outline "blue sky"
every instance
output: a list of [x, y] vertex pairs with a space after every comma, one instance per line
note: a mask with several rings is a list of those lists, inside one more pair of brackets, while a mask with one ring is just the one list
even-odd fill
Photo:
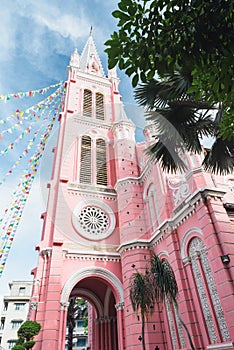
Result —
[[[113, 0], [53, 0], [49, 1], [45, 0], [36, 1], [32, 0], [2, 0], [1, 4], [0, 21], [0, 95], [15, 93], [21, 91], [29, 91], [42, 88], [66, 79], [66, 67], [69, 63], [70, 55], [76, 47], [81, 52], [88, 37], [91, 25], [93, 29], [93, 35], [105, 72], [107, 67], [107, 57], [104, 53], [104, 43], [116, 27], [116, 20], [111, 16], [111, 12], [117, 8], [117, 1]], [[37, 254], [34, 250], [35, 245], [39, 242], [41, 233], [41, 225], [40, 214], [45, 210], [46, 196], [46, 183], [49, 179], [52, 159], [51, 149], [56, 142], [56, 129], [47, 147], [47, 151], [43, 160], [43, 171], [39, 171], [28, 200], [3, 274], [0, 278], [0, 295], [8, 293], [8, 283], [12, 280], [30, 280], [30, 272], [37, 262]], [[4, 119], [16, 111], [26, 109], [42, 100], [45, 96], [38, 95], [33, 98], [13, 99], [5, 103], [0, 100], [0, 119]], [[22, 168], [14, 172], [0, 188], [0, 214], [8, 206], [11, 200], [11, 194], [18, 182], [18, 178], [23, 170]], [[122, 72], [118, 72], [121, 80], [120, 89], [124, 102], [129, 110], [132, 118], [136, 114], [130, 79]], [[0, 158], [0, 176], [3, 176], [17, 157], [17, 149]], [[0, 141], [0, 150], [4, 149], [14, 138], [14, 134]], [[142, 129], [143, 119], [135, 119], [138, 129]]]

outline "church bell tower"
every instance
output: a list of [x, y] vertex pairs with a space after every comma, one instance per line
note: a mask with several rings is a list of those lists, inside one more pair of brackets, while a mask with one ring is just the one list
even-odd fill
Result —
[[[119, 148], [124, 148], [128, 144], [134, 145], [134, 125], [125, 115], [118, 88], [119, 80], [114, 69], [109, 71], [106, 78], [91, 32], [81, 56], [77, 49], [73, 52], [67, 69], [68, 77], [63, 111], [60, 116], [60, 124], [57, 145], [54, 151], [54, 159], [52, 175], [48, 184], [49, 194], [46, 213], [42, 215], [44, 222], [41, 240], [37, 247], [39, 254], [38, 266], [34, 271], [34, 284], [30, 318], [39, 322], [42, 327], [35, 346], [35, 350], [64, 350], [65, 344], [67, 310], [70, 298], [75, 296], [86, 298], [92, 307], [91, 325], [89, 323], [89, 342], [95, 350], [124, 349], [123, 310], [123, 296], [122, 273], [120, 256], [117, 250], [120, 244], [120, 236], [116, 184], [117, 176], [125, 176], [121, 162], [118, 155]], [[134, 166], [134, 154], [131, 161]]]

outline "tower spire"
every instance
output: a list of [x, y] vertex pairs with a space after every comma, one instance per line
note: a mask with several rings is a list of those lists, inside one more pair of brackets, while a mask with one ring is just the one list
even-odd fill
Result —
[[100, 76], [104, 76], [104, 71], [97, 51], [96, 46], [93, 39], [92, 32], [92, 27], [91, 25], [89, 37], [87, 41], [83, 51], [81, 55], [80, 62], [80, 69], [85, 72], [90, 73], [96, 74]]

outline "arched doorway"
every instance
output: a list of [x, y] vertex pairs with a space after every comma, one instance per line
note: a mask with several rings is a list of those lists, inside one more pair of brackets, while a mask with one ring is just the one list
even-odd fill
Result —
[[[92, 350], [116, 350], [121, 349], [120, 339], [123, 339], [122, 328], [122, 311], [119, 305], [123, 303], [123, 295], [122, 284], [114, 274], [107, 270], [102, 268], [86, 268], [78, 271], [68, 280], [64, 287], [62, 292], [61, 303], [68, 303], [70, 298], [78, 297], [86, 299], [90, 306], [88, 320], [88, 344]], [[64, 314], [63, 322], [66, 322], [66, 318]], [[63, 336], [65, 344], [65, 331]]]

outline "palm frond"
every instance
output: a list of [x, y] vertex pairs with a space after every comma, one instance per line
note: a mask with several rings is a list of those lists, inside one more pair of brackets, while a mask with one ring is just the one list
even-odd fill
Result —
[[[187, 107], [181, 106], [174, 107], [169, 107], [162, 109], [158, 109], [157, 112], [153, 111], [148, 111], [146, 114], [146, 119], [154, 122], [157, 126], [159, 133], [166, 132], [170, 135], [174, 133], [172, 132], [175, 130], [180, 133], [184, 130], [184, 127], [192, 125], [198, 118], [197, 114], [195, 113], [193, 109]], [[174, 139], [174, 134], [173, 137]]]
[[163, 81], [159, 81], [155, 79], [150, 80], [145, 83], [140, 84], [140, 85], [135, 91], [135, 98], [141, 106], [146, 106], [150, 108], [162, 108], [166, 107], [169, 103], [173, 101], [190, 100], [190, 96], [187, 93], [187, 91], [190, 86], [191, 82], [187, 75], [183, 75], [177, 72], [172, 75], [165, 76]]
[[152, 286], [151, 282], [150, 277], [147, 273], [145, 274], [139, 273], [141, 272], [137, 272], [132, 275], [132, 276], [130, 280], [130, 298], [134, 312], [138, 311], [140, 309], [142, 315], [145, 316], [151, 311], [151, 308], [154, 304], [154, 296], [152, 290]]
[[234, 170], [234, 138], [230, 141], [226, 140], [221, 139], [223, 138], [218, 137], [212, 146], [210, 150], [207, 150], [207, 152], [202, 164], [205, 170], [208, 171], [222, 175], [229, 174], [227, 173], [232, 173]]
[[192, 338], [189, 332], [188, 328], [185, 323], [182, 319], [179, 313], [177, 300], [178, 292], [178, 287], [174, 272], [169, 262], [165, 259], [161, 260], [156, 254], [153, 255], [150, 262], [151, 266], [151, 272], [154, 277], [155, 297], [157, 301], [164, 301], [166, 298], [174, 304], [176, 312], [181, 323], [184, 328], [185, 328], [190, 344], [192, 350], [195, 350], [195, 347], [193, 343]]
[[166, 106], [167, 102], [168, 99], [164, 100], [164, 99], [160, 97], [159, 93], [162, 88], [161, 82], [158, 81], [154, 79], [150, 80], [145, 83], [140, 84], [139, 87], [135, 89], [135, 91], [134, 95], [140, 106], [144, 106], [147, 107], [152, 108], [156, 105], [161, 107], [159, 108], [162, 108]]
[[172, 75], [165, 76], [166, 81], [164, 86], [163, 87], [163, 95], [165, 94], [166, 95], [167, 93], [168, 99], [169, 101], [178, 100], [183, 100], [188, 98], [187, 90], [188, 90], [191, 85], [191, 81], [188, 77], [187, 75], [182, 75], [180, 72], [176, 72]]
[[162, 262], [164, 278], [164, 291], [168, 298], [170, 299], [170, 298], [174, 301], [176, 300], [178, 293], [178, 287], [174, 272], [172, 269], [171, 265], [169, 263], [166, 259], [163, 259]]
[[217, 134], [218, 129], [217, 124], [214, 120], [213, 120], [211, 115], [207, 115], [200, 113], [199, 114], [198, 119], [197, 119], [192, 127], [195, 128], [197, 133], [198, 137], [211, 137]]
[[[163, 170], [174, 173], [178, 170], [184, 171], [188, 168], [187, 167], [185, 163], [178, 153], [178, 148], [173, 147], [172, 143], [168, 140], [167, 135], [159, 135], [160, 141], [158, 141], [151, 145], [146, 149], [146, 153], [149, 157], [149, 160], [153, 163], [159, 162], [162, 167]], [[183, 149], [181, 146], [180, 150], [183, 154]]]
[[[199, 113], [190, 108], [180, 105], [173, 108], [169, 107], [162, 109], [157, 112], [151, 111], [147, 112], [147, 119], [152, 121], [156, 124], [157, 130], [157, 137], [166, 148], [171, 152], [171, 157], [166, 150], [166, 154], [162, 154], [165, 149], [160, 143], [156, 143], [155, 146], [150, 146], [147, 152], [150, 156], [150, 160], [155, 162], [160, 161], [164, 169], [175, 171], [177, 169], [185, 170], [185, 167], [181, 166], [181, 162], [177, 152], [185, 151], [185, 150], [196, 153], [202, 153], [201, 137], [206, 136], [214, 136], [217, 132], [217, 125], [211, 118], [211, 116]], [[152, 152], [156, 152], [155, 156]]]
[[166, 296], [170, 300], [176, 301], [178, 293], [178, 287], [174, 273], [169, 263], [166, 259], [161, 260], [155, 253], [151, 259], [151, 273], [153, 274], [155, 283], [156, 293], [159, 298], [159, 299], [164, 300]]

